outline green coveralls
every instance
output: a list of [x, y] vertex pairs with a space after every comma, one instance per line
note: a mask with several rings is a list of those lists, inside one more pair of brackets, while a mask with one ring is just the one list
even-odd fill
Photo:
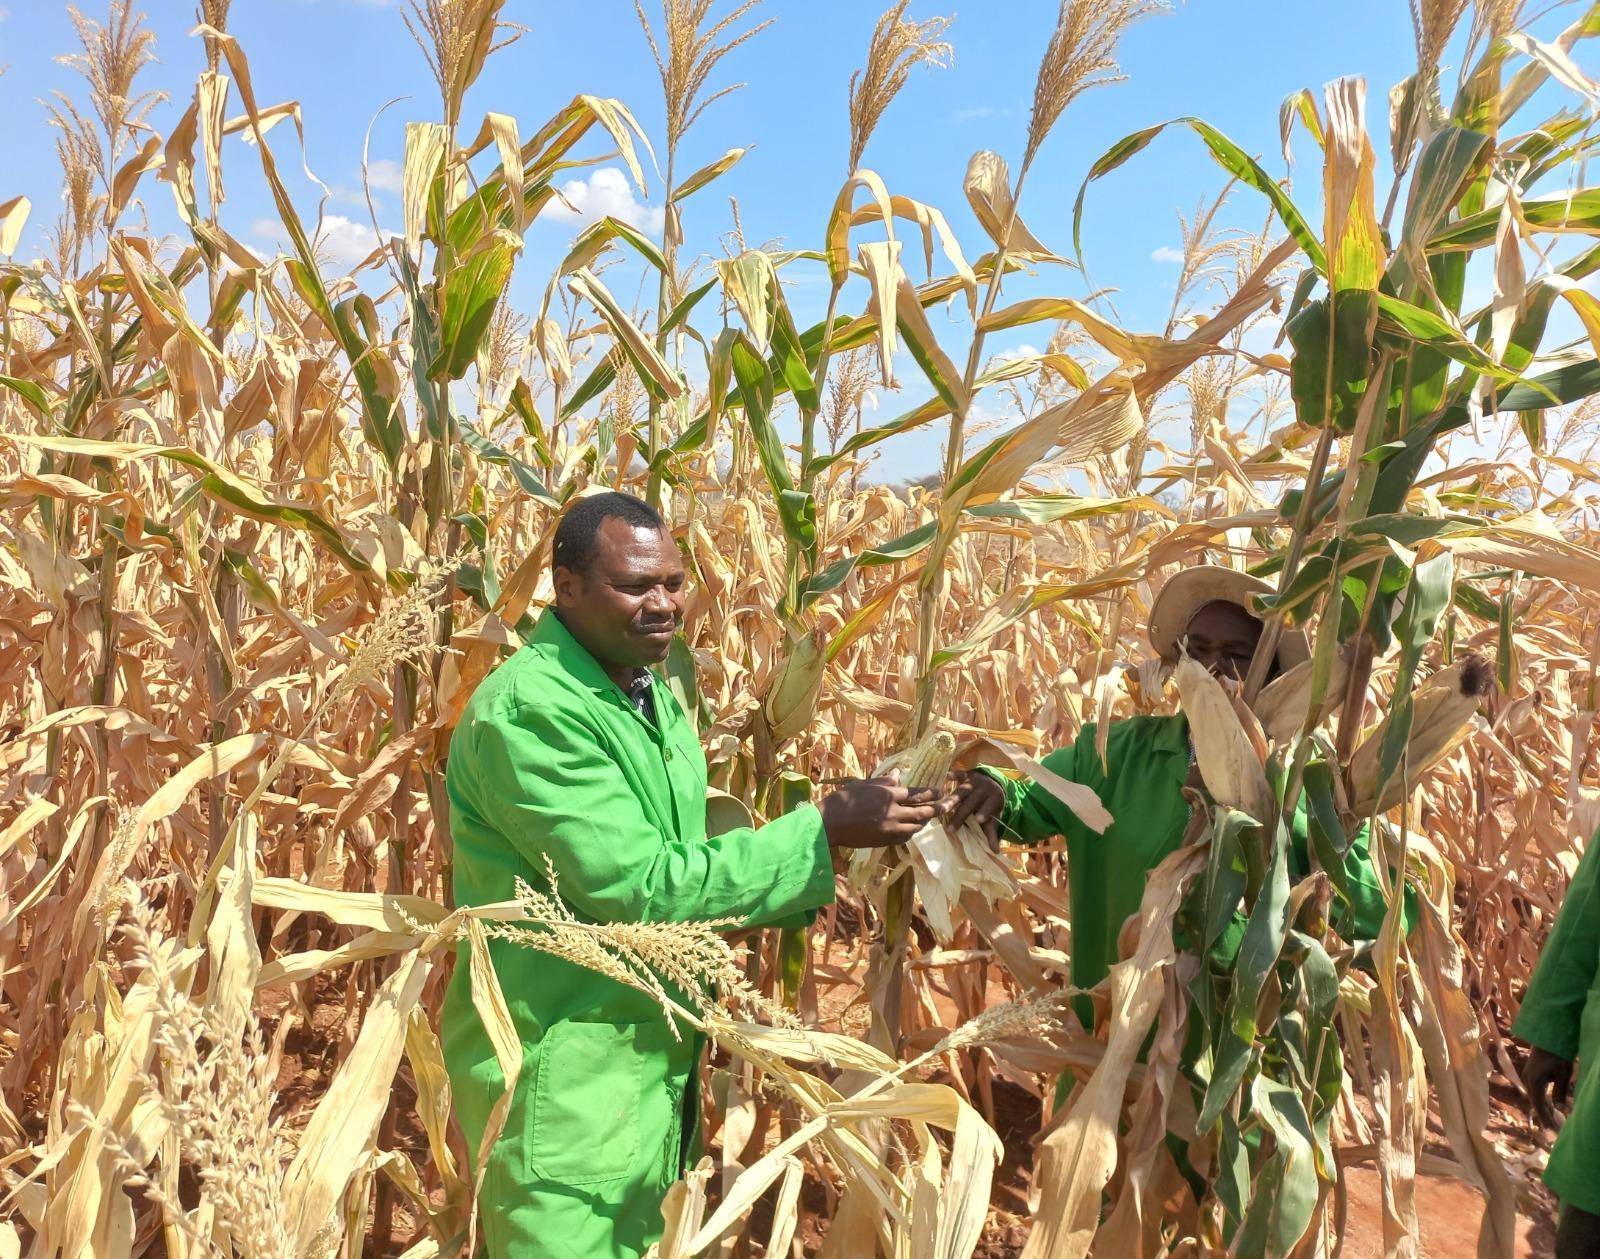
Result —
[[1589, 842], [1531, 980], [1513, 1027], [1513, 1034], [1536, 1047], [1579, 1064], [1572, 1108], [1564, 1122], [1543, 1178], [1564, 1205], [1600, 1216], [1600, 833]]
[[[1176, 716], [1140, 716], [1116, 722], [1109, 729], [1104, 769], [1095, 746], [1095, 724], [1085, 725], [1075, 743], [1050, 753], [1042, 763], [1056, 775], [1094, 790], [1114, 820], [1102, 835], [1090, 831], [1049, 791], [1033, 781], [993, 773], [1008, 797], [1001, 824], [1004, 838], [1035, 844], [1059, 834], [1067, 839], [1072, 934], [1072, 983], [1090, 989], [1106, 976], [1117, 955], [1117, 937], [1125, 920], [1140, 909], [1148, 874], [1181, 844], [1191, 814], [1182, 790], [1191, 767], [1187, 718]], [[1334, 920], [1344, 934], [1371, 940], [1379, 933], [1386, 906], [1363, 834], [1351, 843], [1344, 865], [1353, 900], [1337, 909]], [[1298, 811], [1291, 829], [1291, 870], [1307, 870], [1305, 815]], [[1217, 956], [1233, 957], [1245, 924], [1240, 917], [1214, 948]]]
[[[511, 899], [516, 878], [546, 887], [545, 858], [553, 864], [562, 899], [580, 919], [597, 922], [658, 922], [733, 918], [748, 926], [783, 924], [833, 901], [835, 876], [819, 812], [807, 804], [762, 828], [706, 837], [707, 764], [694, 730], [665, 686], [652, 686], [656, 722], [647, 719], [550, 611], [543, 613], [532, 640], [485, 680], [473, 696], [452, 742], [448, 770], [456, 903], [468, 906]], [[593, 971], [509, 941], [490, 940], [491, 958], [523, 1047], [522, 1067], [504, 1131], [489, 1156], [480, 1199], [481, 1229], [491, 1259], [636, 1259], [660, 1236], [663, 1193], [679, 1178], [698, 1112], [694, 1081], [703, 1043], [689, 1028], [676, 1041], [666, 1017], [651, 997]], [[467, 945], [463, 942], [444, 1006], [442, 1040], [459, 1119], [474, 1156], [505, 1081], [471, 998]]]

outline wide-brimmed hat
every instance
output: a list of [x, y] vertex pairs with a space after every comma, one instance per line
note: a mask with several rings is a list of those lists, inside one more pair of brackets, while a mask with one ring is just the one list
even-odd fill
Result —
[[[1152, 605], [1148, 633], [1153, 646], [1165, 661], [1175, 662], [1179, 654], [1179, 646], [1196, 612], [1208, 604], [1217, 601], [1233, 603], [1255, 616], [1260, 616], [1252, 604], [1252, 596], [1274, 594], [1276, 589], [1265, 581], [1234, 569], [1206, 565], [1180, 571], [1163, 585]], [[1285, 626], [1280, 636], [1276, 654], [1280, 673], [1310, 659], [1310, 645], [1304, 631]]]

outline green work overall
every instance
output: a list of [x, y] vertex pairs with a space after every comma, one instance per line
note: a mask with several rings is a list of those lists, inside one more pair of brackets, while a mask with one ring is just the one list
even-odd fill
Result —
[[1543, 1178], [1564, 1205], [1600, 1216], [1600, 837], [1598, 833], [1588, 844], [1536, 968], [1513, 1027], [1513, 1034], [1533, 1045], [1579, 1064], [1571, 1110], [1564, 1122]]
[[[467, 906], [511, 899], [517, 879], [547, 889], [546, 860], [555, 871], [561, 898], [582, 921], [626, 923], [732, 919], [747, 927], [795, 922], [834, 899], [833, 865], [818, 810], [805, 805], [766, 826], [706, 835], [707, 765], [694, 730], [665, 686], [653, 686], [654, 721], [645, 716], [550, 611], [545, 611], [530, 642], [487, 678], [471, 698], [452, 743], [448, 771], [456, 903]], [[674, 1027], [649, 995], [583, 967], [505, 940], [490, 940], [490, 956], [522, 1045], [521, 1070], [505, 1127], [488, 1158], [479, 1201], [481, 1232], [491, 1259], [636, 1259], [660, 1236], [662, 1196], [681, 1173], [697, 1110], [694, 1079], [703, 1045], [690, 1027]], [[505, 1081], [473, 1002], [464, 942], [444, 1005], [442, 1038], [458, 1116], [474, 1156]]]
[[[1117, 958], [1117, 939], [1124, 921], [1140, 909], [1148, 874], [1181, 844], [1191, 813], [1183, 792], [1191, 765], [1187, 718], [1176, 716], [1140, 716], [1116, 722], [1109, 728], [1104, 768], [1096, 749], [1096, 725], [1085, 725], [1075, 743], [1052, 752], [1042, 763], [1056, 775], [1094, 790], [1114, 820], [1102, 835], [1093, 833], [1047, 789], [1032, 781], [994, 773], [1007, 794], [1001, 834], [1010, 841], [1035, 844], [1059, 834], [1066, 838], [1072, 937], [1072, 984], [1088, 989], [1102, 981]], [[1350, 844], [1344, 867], [1352, 899], [1338, 906], [1333, 919], [1347, 938], [1372, 939], [1379, 933], [1386, 905], [1363, 833]], [[1291, 831], [1290, 870], [1304, 873], [1307, 867], [1305, 815], [1298, 810]], [[1241, 916], [1224, 934], [1213, 954], [1232, 959], [1245, 925]]]

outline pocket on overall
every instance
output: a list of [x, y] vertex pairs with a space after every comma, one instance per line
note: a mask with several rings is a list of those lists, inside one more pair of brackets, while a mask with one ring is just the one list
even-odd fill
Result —
[[533, 1098], [527, 1114], [529, 1171], [537, 1178], [570, 1185], [592, 1184], [622, 1178], [632, 1170], [640, 1150], [641, 1058], [637, 1024], [561, 1022], [551, 1027], [542, 1040]]

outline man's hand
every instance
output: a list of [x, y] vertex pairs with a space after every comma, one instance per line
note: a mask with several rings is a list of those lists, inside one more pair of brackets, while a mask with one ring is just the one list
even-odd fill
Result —
[[886, 846], [907, 841], [925, 824], [949, 810], [949, 798], [933, 788], [912, 789], [902, 786], [893, 778], [843, 781], [824, 797], [819, 805], [829, 845], [836, 848], [866, 848]]
[[1536, 1122], [1547, 1128], [1559, 1129], [1563, 1117], [1554, 1108], [1558, 1105], [1563, 1107], [1567, 1104], [1574, 1066], [1574, 1062], [1537, 1047], [1533, 1047], [1523, 1074], [1523, 1080], [1529, 1099], [1531, 1113]]
[[1006, 800], [1003, 788], [992, 778], [982, 773], [964, 772], [956, 775], [957, 786], [953, 796], [954, 806], [947, 824], [954, 830], [970, 818], [982, 829], [992, 846], [997, 845], [999, 827]]

